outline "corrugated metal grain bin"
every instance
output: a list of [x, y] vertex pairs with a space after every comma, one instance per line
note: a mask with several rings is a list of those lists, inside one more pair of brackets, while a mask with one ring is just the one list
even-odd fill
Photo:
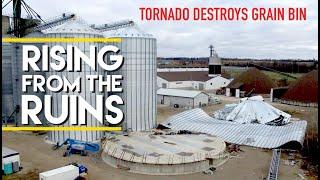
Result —
[[[89, 84], [90, 82], [86, 80], [86, 75], [103, 75], [104, 71], [100, 68], [96, 71], [82, 61], [82, 72], [69, 72], [65, 70], [58, 72], [51, 69], [46, 73], [47, 77], [53, 75], [57, 75], [61, 77], [66, 76], [70, 82], [73, 82], [77, 77], [81, 77], [81, 93], [75, 92], [60, 92], [56, 93], [52, 92], [47, 92], [48, 95], [52, 95], [53, 99], [52, 108], [52, 115], [55, 117], [59, 117], [61, 114], [63, 106], [62, 101], [62, 95], [79, 95], [87, 101], [91, 106], [96, 107], [96, 95], [101, 95], [103, 94], [97, 91], [93, 93], [89, 91]], [[76, 18], [68, 21], [58, 26], [52, 28], [45, 31], [47, 37], [54, 38], [63, 38], [67, 37], [80, 38], [94, 38], [103, 37], [99, 32], [93, 29], [88, 25]], [[70, 138], [83, 141], [87, 141], [91, 142], [100, 140], [102, 136], [102, 131], [50, 131], [48, 137], [51, 142], [57, 142], [62, 143], [68, 138]], [[48, 43], [49, 48], [56, 45], [60, 45], [65, 48], [69, 45], [75, 46], [87, 55], [89, 55], [90, 45], [94, 45], [99, 48], [101, 43], [76, 42], [68, 43], [60, 43]], [[87, 112], [86, 115], [87, 124], [84, 126], [101, 126], [102, 124], [98, 122], [96, 118]], [[61, 126], [70, 126], [69, 120]], [[66, 60], [66, 54], [62, 55]], [[53, 81], [54, 87], [57, 83]], [[78, 117], [81, 118], [86, 118], [84, 117]]]
[[122, 84], [123, 92], [118, 94], [124, 101], [124, 105], [118, 106], [125, 113], [124, 121], [122, 125], [124, 130], [125, 129], [136, 131], [148, 130], [156, 126], [156, 68], [157, 46], [156, 40], [153, 36], [142, 31], [135, 24], [130, 26], [125, 27], [115, 30], [111, 33], [107, 31], [103, 33], [107, 37], [113, 37], [122, 39], [121, 43], [114, 43], [114, 45], [120, 48], [119, 54], [124, 55], [124, 63], [120, 70], [112, 72], [112, 74], [119, 74], [123, 76]]
[[[3, 120], [7, 120], [7, 119], [14, 110], [13, 99], [13, 94], [12, 79], [13, 81], [12, 74], [12, 64], [13, 48], [12, 44], [3, 42], [2, 45], [2, 118]], [[3, 37], [12, 37], [8, 35], [7, 35], [3, 35]]]
[[[13, 92], [13, 99], [14, 107], [18, 106], [21, 107], [21, 101], [22, 95], [34, 95], [41, 99], [42, 103], [44, 99], [45, 92], [39, 92], [41, 91], [35, 92], [33, 90], [33, 85], [28, 86], [26, 92], [22, 92], [22, 76], [25, 75], [41, 75], [45, 77], [45, 73], [43, 72], [37, 72], [30, 68], [28, 72], [23, 72], [22, 67], [22, 60], [23, 62], [22, 56], [23, 46], [26, 45], [33, 45], [37, 47], [41, 50], [43, 45], [45, 44], [42, 43], [14, 43], [13, 46], [13, 51], [12, 72], [12, 78], [13, 84], [12, 82]], [[26, 37], [30, 38], [35, 37], [44, 37], [44, 34], [40, 32], [33, 32], [24, 37]], [[21, 109], [18, 114], [17, 112], [16, 119], [19, 125], [22, 121], [21, 116]], [[40, 112], [38, 116], [40, 120], [44, 123], [46, 122], [44, 118], [44, 113]], [[41, 69], [42, 62], [40, 61], [36, 63]], [[34, 108], [34, 104], [30, 102], [30, 108]], [[29, 123], [33, 125], [33, 123], [29, 118]]]

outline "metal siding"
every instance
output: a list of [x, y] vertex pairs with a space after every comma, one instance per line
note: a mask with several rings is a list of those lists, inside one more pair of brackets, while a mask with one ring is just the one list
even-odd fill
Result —
[[111, 73], [114, 74], [119, 74], [123, 76], [122, 86], [123, 88], [123, 93], [119, 94], [124, 101], [124, 105], [118, 107], [123, 110], [125, 115], [122, 125], [123, 129], [130, 129], [133, 131], [139, 131], [148, 130], [155, 127], [156, 123], [156, 93], [155, 89], [156, 77], [156, 51], [155, 46], [156, 40], [151, 38], [141, 37], [122, 37], [122, 43], [114, 43], [114, 45], [120, 48], [120, 54], [124, 56], [124, 65], [118, 70]]
[[[54, 117], [58, 117], [61, 115], [62, 105], [62, 95], [79, 95], [87, 101], [91, 106], [96, 107], [96, 95], [101, 95], [102, 93], [97, 92], [93, 93], [89, 91], [89, 81], [86, 81], [86, 75], [96, 74], [100, 75], [104, 75], [104, 72], [99, 68], [95, 72], [87, 65], [83, 62], [81, 62], [82, 72], [72, 72], [64, 71], [58, 72], [50, 70], [45, 74], [48, 76], [52, 75], [67, 76], [68, 80], [72, 83], [77, 77], [81, 77], [81, 93], [74, 92], [70, 92], [66, 93], [65, 92], [57, 93], [48, 92], [48, 94], [53, 96], [53, 104], [52, 111]], [[62, 143], [68, 138], [70, 138], [85, 141], [99, 141], [102, 135], [102, 132], [90, 131], [51, 131], [48, 136], [50, 141]], [[90, 45], [95, 45], [99, 48], [101, 44], [95, 43], [74, 42], [76, 43], [48, 43], [49, 48], [56, 45], [60, 45], [64, 47], [68, 45], [72, 45], [76, 46], [83, 52], [87, 55], [91, 54], [90, 53]], [[96, 34], [72, 33], [54, 33], [52, 32], [46, 35], [49, 37], [87, 37], [85, 38], [102, 37]], [[86, 113], [86, 117], [87, 124], [84, 126], [102, 126], [102, 124], [97, 121], [98, 120], [91, 115], [92, 114]], [[70, 126], [69, 118], [62, 126]], [[85, 117], [78, 117], [78, 121], [81, 118], [85, 118]], [[66, 55], [63, 56], [66, 58]]]
[[12, 44], [8, 43], [3, 43], [2, 46], [2, 117], [6, 117], [6, 118], [10, 116], [14, 109], [13, 100], [13, 89], [12, 78], [13, 80], [12, 73], [12, 68], [11, 70], [12, 62]]
[[196, 108], [191, 110], [185, 111], [169, 118], [166, 122], [161, 124], [174, 130], [185, 130], [194, 131], [198, 132], [205, 133], [217, 136], [221, 138], [226, 142], [263, 148], [276, 148], [281, 146], [289, 142], [297, 142], [303, 145], [303, 142], [307, 124], [307, 122], [303, 120], [299, 121], [294, 121], [286, 125], [280, 126], [273, 126], [261, 124], [242, 124], [233, 122], [217, 120], [217, 119], [211, 117], [207, 114], [200, 108]]
[[[27, 88], [27, 92], [22, 92], [22, 75], [40, 75], [44, 76], [46, 75], [42, 72], [35, 72], [35, 71], [31, 69], [27, 72], [23, 72], [22, 69], [22, 50], [23, 44], [21, 44], [13, 43], [11, 49], [12, 47], [12, 57], [11, 72], [12, 74], [10, 78], [11, 78], [12, 86], [12, 91], [13, 99], [12, 97], [13, 104], [13, 108], [17, 106], [18, 104], [21, 108], [21, 99], [23, 94], [28, 95], [35, 95], [43, 101], [44, 96], [45, 92], [33, 92], [33, 87], [32, 85]], [[21, 116], [21, 109], [20, 112], [16, 114], [15, 118], [18, 124], [21, 124], [22, 121]], [[41, 49], [43, 44], [41, 43], [28, 43], [28, 45], [34, 45]], [[44, 114], [45, 113], [41, 112], [38, 116], [40, 120], [44, 123], [45, 123], [44, 118]], [[30, 37], [38, 37], [42, 36], [37, 33], [32, 33], [27, 36]], [[40, 68], [42, 64], [40, 60], [37, 64]], [[31, 120], [29, 118], [29, 124], [33, 124]], [[31, 109], [35, 106], [30, 106]]]

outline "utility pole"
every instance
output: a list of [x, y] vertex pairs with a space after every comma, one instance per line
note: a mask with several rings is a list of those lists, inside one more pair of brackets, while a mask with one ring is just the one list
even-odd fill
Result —
[[18, 30], [21, 29], [21, 0], [13, 0], [13, 10], [14, 26], [14, 30], [15, 30], [17, 31], [14, 31], [14, 35], [17, 37], [20, 37], [21, 36], [21, 32], [19, 31]]

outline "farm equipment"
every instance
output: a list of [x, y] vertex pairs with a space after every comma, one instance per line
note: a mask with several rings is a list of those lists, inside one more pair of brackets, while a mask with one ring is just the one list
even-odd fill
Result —
[[69, 156], [72, 154], [79, 154], [82, 156], [86, 156], [88, 153], [89, 152], [95, 153], [99, 151], [100, 147], [99, 148], [99, 144], [95, 143], [86, 142], [68, 138], [65, 142], [60, 145], [58, 143], [52, 148], [55, 150], [63, 146], [63, 145], [67, 145], [67, 151], [63, 154], [64, 157]]

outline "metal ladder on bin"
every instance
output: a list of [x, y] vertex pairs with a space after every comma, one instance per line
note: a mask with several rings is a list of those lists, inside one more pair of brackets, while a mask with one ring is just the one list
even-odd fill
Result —
[[278, 173], [280, 161], [281, 151], [281, 149], [275, 149], [273, 150], [273, 154], [270, 164], [270, 166], [268, 175], [267, 180], [277, 180], [278, 178]]

